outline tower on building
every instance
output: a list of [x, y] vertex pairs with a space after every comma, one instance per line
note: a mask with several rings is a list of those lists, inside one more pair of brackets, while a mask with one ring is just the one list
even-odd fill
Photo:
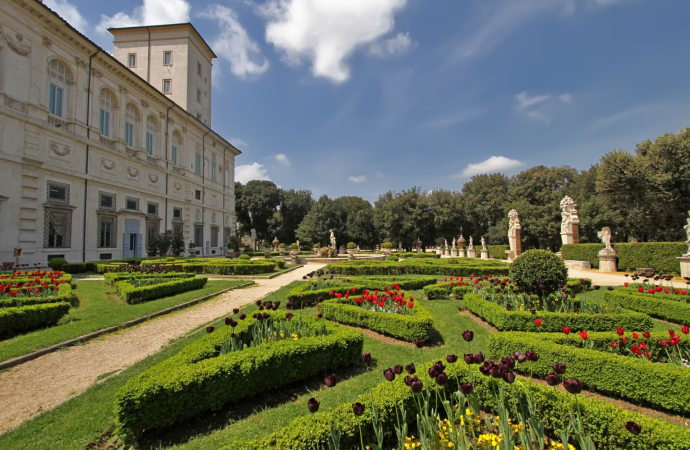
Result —
[[191, 23], [117, 28], [109, 28], [109, 32], [114, 36], [114, 57], [150, 84], [158, 89], [203, 123], [211, 127], [211, 108], [212, 62], [217, 56]]

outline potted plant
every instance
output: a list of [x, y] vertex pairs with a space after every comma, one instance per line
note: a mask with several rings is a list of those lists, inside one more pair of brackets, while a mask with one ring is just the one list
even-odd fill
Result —
[[240, 245], [239, 239], [235, 236], [233, 235], [234, 236], [230, 236], [226, 245], [227, 251], [227, 255], [231, 257], [232, 257], [235, 251], [235, 249], [238, 249]]
[[286, 246], [285, 243], [280, 243], [278, 247], [279, 253], [280, 251], [280, 256], [283, 256], [285, 251]]
[[299, 254], [299, 251], [297, 243], [294, 243], [290, 245], [290, 255], [295, 256]]
[[381, 244], [381, 248], [384, 254], [388, 255], [392, 252], [393, 244], [390, 242], [385, 242]]
[[351, 242], [347, 244], [347, 252], [350, 256], [351, 255], [355, 254], [357, 245], [353, 242]]
[[188, 247], [190, 255], [196, 255], [198, 254], [198, 250], [196, 250], [196, 246], [194, 242], [192, 241], [189, 242]]
[[263, 245], [264, 247], [264, 255], [266, 259], [269, 259], [271, 256], [270, 257], [271, 247], [272, 249], [271, 244], [269, 241], [264, 241]]
[[239, 246], [239, 250], [242, 254], [243, 253], [246, 247], [246, 244], [244, 242], [240, 241]]

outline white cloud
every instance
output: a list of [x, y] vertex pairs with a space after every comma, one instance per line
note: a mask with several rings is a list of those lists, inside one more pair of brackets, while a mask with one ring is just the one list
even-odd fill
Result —
[[262, 54], [259, 45], [251, 39], [246, 30], [239, 21], [235, 12], [230, 8], [219, 5], [212, 5], [198, 17], [217, 20], [221, 29], [221, 34], [211, 45], [215, 52], [230, 63], [232, 73], [241, 78], [245, 78], [249, 75], [258, 75], [264, 73], [269, 67], [269, 62]]
[[285, 60], [291, 64], [298, 64], [305, 60], [311, 61], [313, 76], [323, 77], [337, 83], [345, 82], [350, 77], [350, 69], [345, 61], [359, 48], [374, 42], [394, 28], [394, 15], [405, 6], [408, 0], [349, 0], [345, 1], [323, 0], [270, 0], [259, 8], [268, 21], [266, 28], [266, 40], [284, 52]]
[[566, 92], [555, 97], [551, 94], [531, 96], [525, 90], [515, 96], [516, 104], [515, 109], [527, 119], [548, 125], [551, 121], [551, 117], [557, 110], [560, 107], [571, 104], [573, 100], [572, 94]]
[[241, 150], [241, 148], [245, 148], [249, 147], [249, 144], [241, 139], [242, 138], [234, 137], [236, 138], [231, 138], [229, 141], [232, 145]]
[[473, 108], [475, 109], [470, 109], [453, 114], [435, 117], [430, 119], [423, 123], [423, 126], [430, 128], [447, 128], [455, 126], [477, 118], [483, 116], [486, 112], [486, 108]]
[[235, 169], [235, 181], [245, 184], [249, 181], [254, 180], [271, 180], [267, 173], [265, 166], [262, 165], [256, 162], [252, 163], [252, 164], [236, 166]]
[[357, 183], [361, 183], [365, 181], [366, 179], [367, 178], [363, 175], [358, 175], [360, 176], [351, 176], [347, 178], [352, 182]]
[[276, 160], [281, 164], [285, 166], [289, 166], [292, 164], [291, 163], [285, 154], [277, 154], [275, 157]]
[[143, 0], [142, 6], [136, 7], [131, 15], [124, 12], [119, 12], [113, 16], [101, 15], [101, 21], [98, 26], [98, 31], [103, 34], [107, 34], [107, 28], [114, 27], [122, 27], [148, 25], [154, 25], [178, 23], [189, 22], [191, 6], [186, 0]]
[[394, 37], [380, 42], [375, 42], [369, 46], [369, 53], [374, 56], [383, 57], [388, 57], [402, 55], [406, 54], [411, 46], [412, 42], [408, 32], [398, 34]]
[[543, 102], [550, 99], [553, 96], [549, 95], [535, 96], [530, 97], [526, 90], [516, 95], [517, 105], [517, 109], [525, 109]]
[[568, 93], [563, 93], [558, 97], [563, 103], [568, 104], [572, 103], [573, 98], [572, 94]]
[[78, 30], [82, 32], [84, 31], [87, 25], [86, 20], [82, 17], [77, 8], [77, 7], [71, 4], [66, 0], [44, 0], [44, 4], [55, 12], [68, 22], [71, 25]]
[[493, 173], [510, 170], [523, 166], [526, 163], [516, 160], [501, 156], [493, 156], [484, 161], [476, 164], [469, 164], [460, 174], [454, 175], [450, 178], [465, 178], [480, 174]]

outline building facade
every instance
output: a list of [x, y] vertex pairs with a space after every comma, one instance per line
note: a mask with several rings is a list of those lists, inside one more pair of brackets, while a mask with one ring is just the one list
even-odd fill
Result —
[[[7, 0], [0, 2], [0, 210], [0, 262], [12, 262], [15, 247], [24, 250], [20, 263], [44, 263], [57, 255], [72, 262], [147, 256], [147, 240], [168, 229], [183, 235], [186, 245], [193, 241], [204, 256], [224, 255], [224, 244], [235, 230], [234, 164], [239, 151], [211, 129], [211, 62], [215, 55], [190, 23], [151, 27], [142, 45], [141, 29], [111, 29], [117, 43], [114, 57], [78, 32], [44, 5], [34, 0]], [[169, 92], [165, 92], [164, 80], [172, 81]]]

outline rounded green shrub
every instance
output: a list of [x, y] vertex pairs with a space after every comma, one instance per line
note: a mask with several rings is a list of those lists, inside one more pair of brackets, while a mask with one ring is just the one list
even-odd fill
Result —
[[294, 250], [297, 249], [298, 249], [298, 245], [295, 243], [294, 243], [290, 245], [290, 248]]
[[351, 242], [347, 244], [347, 249], [351, 250], [356, 248], [358, 246], [353, 242]]
[[48, 263], [49, 267], [54, 270], [60, 270], [62, 266], [68, 263], [64, 258], [52, 258]]
[[517, 286], [523, 289], [527, 292], [531, 292], [539, 295], [547, 295], [554, 292], [559, 288], [559, 284], [563, 285], [567, 283], [568, 279], [568, 271], [563, 261], [552, 252], [544, 250], [529, 250], [522, 254], [511, 264], [510, 271], [510, 276]]
[[286, 247], [285, 243], [280, 243], [279, 246], [279, 248], [284, 249]]
[[238, 259], [241, 260], [250, 260], [251, 258], [250, 256], [246, 254], [241, 254], [243, 255], [240, 255]]
[[393, 244], [390, 242], [385, 242], [381, 244], [381, 248], [386, 249], [391, 249], [393, 248]]
[[399, 261], [399, 257], [396, 255], [391, 255], [386, 258], [387, 261], [395, 261], [395, 262]]

